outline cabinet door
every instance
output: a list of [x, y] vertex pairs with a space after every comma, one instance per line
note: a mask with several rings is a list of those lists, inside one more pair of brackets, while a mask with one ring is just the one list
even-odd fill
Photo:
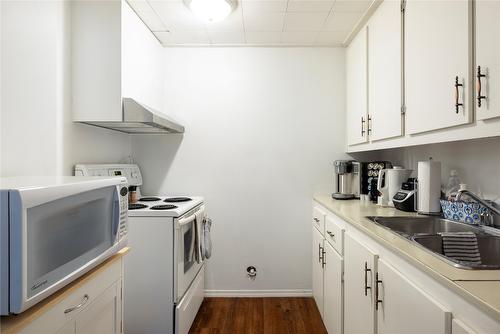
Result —
[[121, 298], [120, 287], [119, 283], [115, 283], [104, 292], [83, 310], [78, 316], [76, 320], [76, 334], [116, 334], [121, 332]]
[[368, 55], [369, 87], [369, 134], [371, 141], [386, 139], [402, 135], [402, 115], [401, 111], [402, 103], [402, 20], [400, 1], [384, 1], [375, 12], [368, 23], [369, 31]]
[[312, 282], [313, 296], [316, 302], [319, 311], [322, 317], [323, 315], [323, 252], [324, 238], [314, 226], [312, 229]]
[[[460, 0], [456, 1], [438, 0], [434, 1], [408, 0], [406, 4], [405, 15], [405, 79], [406, 129], [408, 134], [413, 134], [465, 124], [471, 122], [469, 67], [469, 47], [470, 39], [469, 35], [471, 6], [472, 1]], [[455, 84], [458, 77], [458, 83], [459, 87]]]
[[365, 334], [374, 333], [375, 329], [375, 320], [373, 290], [373, 284], [376, 261], [377, 256], [364, 245], [347, 232], [345, 235], [344, 249], [344, 333], [349, 334]]
[[[500, 16], [500, 1], [482, 0], [475, 1], [476, 11], [476, 66], [475, 70], [476, 78], [476, 113], [478, 120], [500, 117], [500, 43], [498, 43], [498, 39]], [[486, 98], [481, 99], [481, 104], [478, 103], [479, 87], [481, 87], [481, 95]], [[478, 66], [481, 66], [481, 72], [485, 77], [478, 78]]]
[[380, 259], [378, 263], [378, 281], [376, 284], [375, 294], [380, 301], [377, 305], [377, 312], [378, 334], [388, 334], [392, 333], [397, 334], [403, 333], [408, 334], [445, 334], [449, 333], [451, 324], [451, 313], [446, 311], [421, 289], [409, 281], [400, 273], [383, 259]]
[[325, 257], [324, 280], [324, 308], [323, 317], [326, 328], [329, 334], [342, 334], [343, 318], [343, 290], [342, 279], [343, 261], [341, 257], [328, 242], [325, 242]]
[[347, 111], [347, 125], [348, 145], [358, 144], [367, 142], [368, 138], [367, 127], [368, 107], [367, 98], [368, 81], [367, 54], [367, 36], [368, 30], [364, 27], [352, 41], [346, 51], [346, 69], [347, 99], [346, 103]]

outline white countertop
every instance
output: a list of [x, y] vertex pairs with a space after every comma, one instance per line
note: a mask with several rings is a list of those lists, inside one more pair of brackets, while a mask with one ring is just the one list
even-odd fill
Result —
[[318, 194], [314, 196], [314, 200], [344, 220], [371, 237], [384, 246], [400, 255], [439, 281], [489, 313], [496, 318], [500, 318], [500, 270], [468, 270], [454, 267], [400, 235], [376, 224], [364, 217], [369, 216], [416, 216], [416, 213], [403, 212], [390, 207], [381, 207], [369, 202], [362, 202], [358, 200], [341, 201], [332, 199], [330, 194]]

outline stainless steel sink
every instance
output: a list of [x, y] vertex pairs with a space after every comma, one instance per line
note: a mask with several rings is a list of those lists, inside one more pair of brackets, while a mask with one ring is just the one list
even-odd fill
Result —
[[478, 227], [462, 223], [447, 220], [437, 217], [380, 217], [372, 216], [367, 218], [382, 226], [407, 237], [409, 237], [420, 234], [431, 235], [443, 232], [468, 232], [470, 231], [479, 234], [484, 234], [484, 232]]
[[[443, 260], [456, 267], [466, 269], [483, 269], [487, 270], [500, 269], [500, 237], [486, 233], [481, 227], [466, 224], [447, 220], [437, 217], [384, 217], [370, 216], [365, 218], [367, 218], [379, 225], [405, 237], [426, 250], [439, 257]], [[443, 232], [471, 232], [475, 233], [478, 241], [478, 246], [481, 257], [481, 264], [474, 264], [460, 261], [447, 257], [443, 253], [442, 237], [439, 233]]]
[[479, 235], [477, 236], [479, 252], [481, 257], [481, 264], [473, 264], [457, 261], [445, 256], [443, 253], [442, 237], [439, 235], [421, 235], [412, 237], [412, 240], [446, 260], [452, 262], [452, 265], [468, 269], [500, 269], [500, 237], [488, 235]]

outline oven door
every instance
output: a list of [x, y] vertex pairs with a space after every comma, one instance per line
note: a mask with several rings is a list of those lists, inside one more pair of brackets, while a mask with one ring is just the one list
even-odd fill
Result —
[[18, 314], [80, 276], [117, 251], [120, 246], [118, 242], [118, 230], [123, 213], [121, 209], [119, 179], [112, 182], [86, 182], [82, 185], [64, 185], [47, 188], [38, 188], [10, 192], [10, 312]]
[[195, 225], [196, 221], [195, 219], [196, 215], [203, 215], [205, 211], [205, 207], [201, 205], [175, 221], [176, 229], [175, 245], [177, 253], [177, 266], [176, 281], [177, 285], [176, 304], [180, 301], [195, 278], [203, 264], [203, 261], [197, 262], [195, 255]]

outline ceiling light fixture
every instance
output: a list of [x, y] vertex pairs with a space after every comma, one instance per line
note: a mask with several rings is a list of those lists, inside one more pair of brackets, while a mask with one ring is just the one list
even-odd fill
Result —
[[198, 17], [206, 22], [218, 22], [223, 20], [230, 14], [233, 9], [233, 1], [229, 0], [184, 0], [186, 6]]

